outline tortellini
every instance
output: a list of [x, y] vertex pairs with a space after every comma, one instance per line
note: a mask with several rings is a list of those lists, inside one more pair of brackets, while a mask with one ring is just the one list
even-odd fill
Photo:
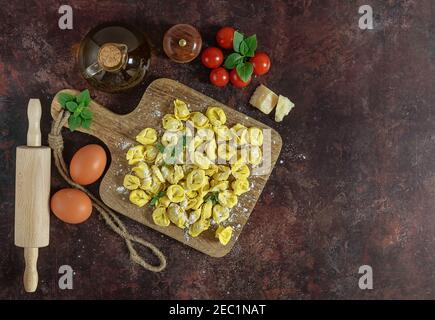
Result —
[[183, 129], [183, 125], [181, 120], [177, 119], [173, 114], [167, 114], [162, 118], [163, 128], [169, 131], [179, 131]]
[[250, 186], [249, 181], [245, 178], [240, 178], [242, 179], [237, 179], [234, 181], [233, 181], [231, 185], [234, 193], [235, 194], [238, 196], [249, 191], [250, 190]]
[[177, 144], [180, 135], [178, 134], [180, 133], [169, 131], [165, 131], [161, 138], [161, 142], [163, 146], [169, 146], [167, 145], [174, 146]]
[[228, 190], [223, 190], [225, 191], [220, 192], [218, 196], [219, 203], [224, 207], [228, 208], [232, 208], [237, 204], [238, 200], [238, 199], [237, 195], [233, 192]]
[[262, 161], [262, 153], [261, 149], [257, 146], [251, 146], [250, 149], [248, 158], [248, 162], [252, 165], [257, 165], [261, 163]]
[[176, 203], [182, 202], [185, 198], [185, 190], [179, 185], [173, 185], [169, 186], [166, 192], [166, 194], [170, 201]]
[[197, 130], [197, 136], [203, 140], [206, 141], [214, 141], [215, 133], [212, 129], [208, 128], [201, 128]]
[[134, 190], [138, 188], [141, 184], [141, 182], [139, 178], [133, 175], [127, 174], [124, 178], [123, 185], [126, 189], [130, 190]]
[[187, 218], [185, 210], [178, 205], [179, 204], [171, 203], [168, 208], [167, 211], [168, 216], [171, 222], [172, 222], [177, 226], [180, 228], [185, 228], [187, 222]]
[[233, 175], [235, 179], [246, 179], [248, 178], [250, 174], [250, 170], [248, 166], [244, 164], [240, 166], [232, 166], [231, 170], [231, 174]]
[[147, 164], [143, 162], [140, 162], [137, 166], [132, 169], [132, 171], [138, 178], [143, 179], [151, 174], [150, 170]]
[[166, 213], [166, 208], [164, 207], [159, 207], [155, 208], [152, 214], [152, 218], [154, 223], [157, 225], [164, 227], [165, 227], [169, 226], [170, 222], [170, 221]]
[[130, 148], [126, 154], [126, 159], [132, 170], [124, 176], [123, 185], [129, 192], [129, 201], [141, 209], [148, 203], [155, 207], [150, 216], [154, 223], [161, 227], [168, 227], [172, 224], [186, 231], [192, 237], [196, 237], [211, 228], [222, 245], [227, 245], [232, 237], [233, 229], [230, 225], [230, 212], [239, 202], [239, 197], [250, 191], [251, 187], [249, 180], [250, 172], [249, 165], [256, 166], [262, 162], [263, 131], [255, 127], [248, 128], [241, 123], [227, 124], [227, 118], [223, 109], [215, 106], [208, 107], [205, 114], [197, 111], [191, 112], [186, 102], [176, 98], [173, 102], [173, 112], [163, 116], [162, 120], [163, 134], [159, 137], [155, 128], [145, 128], [136, 135], [136, 140], [139, 144]]
[[190, 172], [187, 176], [187, 186], [190, 190], [194, 190], [194, 191], [199, 189], [203, 186], [206, 181], [206, 178], [205, 171], [200, 169], [195, 169]]
[[230, 167], [223, 165], [218, 165], [217, 167], [217, 171], [214, 175], [213, 173], [213, 179], [220, 181], [228, 180], [231, 173], [231, 171]]
[[221, 244], [224, 245], [228, 244], [232, 236], [233, 230], [234, 229], [230, 226], [225, 227], [221, 226], [219, 226], [215, 233], [216, 238], [218, 238]]
[[170, 167], [168, 166], [164, 166], [161, 168], [161, 172], [165, 180], [171, 184], [176, 184], [184, 177], [184, 173], [180, 165], [175, 165]]
[[136, 137], [136, 141], [144, 145], [147, 145], [155, 143], [157, 140], [157, 133], [155, 129], [151, 128], [146, 128], [140, 132]]
[[248, 140], [248, 129], [243, 125], [239, 123], [235, 125], [230, 129], [232, 136], [234, 139], [237, 145], [243, 145], [247, 144]]
[[216, 223], [220, 223], [228, 219], [229, 217], [229, 208], [223, 206], [219, 204], [216, 204], [213, 208], [213, 219]]
[[226, 115], [222, 108], [216, 107], [208, 107], [207, 112], [206, 110], [206, 115], [210, 121], [213, 126], [219, 127], [224, 124], [226, 123]]
[[150, 163], [154, 162], [158, 154], [158, 150], [155, 146], [151, 145], [146, 145], [145, 148], [143, 156], [143, 158], [146, 162]]
[[236, 157], [237, 152], [236, 148], [232, 144], [224, 143], [219, 145], [217, 150], [218, 156], [221, 159], [228, 161], [234, 158], [235, 155]]
[[186, 103], [184, 101], [177, 99], [175, 100], [174, 101], [174, 111], [175, 117], [179, 120], [184, 120], [184, 121], [189, 119], [190, 112], [188, 108]]
[[209, 124], [209, 118], [203, 114], [199, 112], [192, 112], [190, 116], [190, 120], [191, 119], [193, 123], [195, 128], [206, 128]]
[[144, 147], [145, 146], [139, 145], [129, 149], [126, 155], [126, 160], [127, 158], [128, 162], [129, 165], [133, 165], [143, 160], [144, 160]]
[[223, 125], [222, 126], [216, 127], [214, 127], [214, 130], [216, 134], [219, 141], [230, 141], [233, 136], [232, 132], [230, 130], [227, 126]]
[[206, 230], [210, 227], [210, 222], [209, 220], [201, 219], [193, 223], [189, 228], [189, 235], [193, 237], [196, 237], [201, 233]]
[[140, 189], [137, 189], [130, 192], [129, 199], [132, 203], [136, 204], [138, 207], [142, 207], [146, 204], [147, 204], [150, 199], [149, 195], [146, 194], [145, 191], [144, 191]]
[[263, 143], [263, 134], [262, 130], [258, 128], [252, 127], [247, 130], [247, 138], [249, 143], [253, 146], [261, 146]]

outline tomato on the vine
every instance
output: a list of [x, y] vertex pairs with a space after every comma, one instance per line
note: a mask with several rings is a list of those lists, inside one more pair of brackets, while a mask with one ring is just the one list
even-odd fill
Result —
[[208, 47], [202, 52], [201, 59], [203, 65], [208, 68], [212, 68], [213, 69], [218, 67], [222, 64], [223, 60], [223, 54], [221, 50], [219, 48], [215, 47]]
[[237, 73], [236, 68], [234, 68], [230, 73], [230, 80], [233, 85], [238, 88], [246, 87], [250, 83], [252, 78], [250, 76], [247, 82], [245, 82], [241, 79]]
[[216, 35], [216, 40], [218, 44], [221, 48], [227, 49], [231, 49], [233, 46], [233, 41], [235, 29], [231, 27], [221, 27], [223, 28], [219, 29]]
[[250, 60], [250, 61], [253, 65], [254, 69], [254, 71], [253, 71], [255, 75], [263, 75], [267, 73], [269, 71], [271, 64], [269, 56], [266, 53], [262, 52], [257, 52]]
[[214, 85], [219, 87], [223, 87], [227, 85], [229, 81], [229, 74], [227, 70], [225, 68], [219, 67], [220, 68], [213, 69], [210, 74], [210, 82]]

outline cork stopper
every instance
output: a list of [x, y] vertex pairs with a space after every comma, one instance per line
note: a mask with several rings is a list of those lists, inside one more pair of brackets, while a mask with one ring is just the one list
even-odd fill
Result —
[[115, 71], [120, 69], [123, 65], [126, 59], [126, 49], [125, 45], [121, 45], [112, 43], [105, 43], [100, 49], [98, 53], [98, 57], [97, 59], [100, 66], [107, 71]]

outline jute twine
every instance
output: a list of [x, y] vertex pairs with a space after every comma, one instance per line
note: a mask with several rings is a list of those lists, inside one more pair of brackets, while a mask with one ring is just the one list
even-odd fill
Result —
[[[67, 111], [62, 109], [57, 118], [53, 121], [51, 131], [48, 137], [49, 145], [53, 151], [54, 160], [59, 173], [71, 186], [84, 192], [91, 198], [93, 207], [99, 212], [105, 221], [110, 227], [115, 232], [124, 239], [130, 253], [131, 260], [146, 269], [153, 272], [159, 272], [165, 269], [166, 265], [166, 258], [162, 252], [155, 246], [151, 243], [129, 233], [127, 229], [115, 212], [106, 206], [103, 202], [98, 199], [84, 187], [74, 182], [70, 177], [64, 160], [62, 154], [64, 147], [64, 142], [61, 133], [62, 127], [67, 123], [70, 113]], [[133, 246], [133, 242], [134, 242], [150, 249], [153, 254], [159, 259], [160, 263], [157, 267], [148, 263], [140, 256]]]

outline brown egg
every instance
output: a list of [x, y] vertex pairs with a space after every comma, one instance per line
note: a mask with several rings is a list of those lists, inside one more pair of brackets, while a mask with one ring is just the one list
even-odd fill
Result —
[[92, 212], [92, 205], [90, 197], [80, 190], [71, 188], [66, 188], [58, 191], [51, 197], [50, 205], [51, 209], [56, 216], [61, 220], [67, 223], [74, 224], [82, 223], [88, 219]]
[[94, 144], [90, 144], [79, 149], [74, 155], [70, 163], [70, 175], [73, 180], [77, 183], [81, 185], [88, 185], [95, 182], [100, 178], [104, 171], [107, 161], [107, 157], [105, 151], [101, 146]]

